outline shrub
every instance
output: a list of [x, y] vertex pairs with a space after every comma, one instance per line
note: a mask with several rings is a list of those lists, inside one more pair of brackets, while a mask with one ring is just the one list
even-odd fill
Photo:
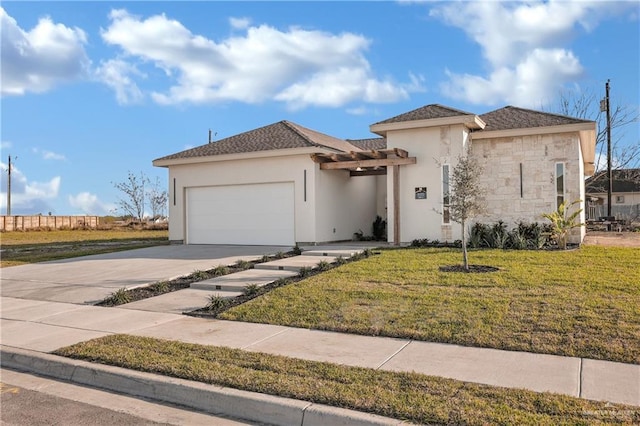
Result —
[[249, 284], [244, 288], [243, 293], [246, 296], [251, 296], [256, 295], [259, 291], [260, 288], [258, 284], [252, 283], [250, 284]]
[[123, 287], [111, 293], [109, 297], [105, 299], [106, 303], [112, 305], [120, 305], [128, 303], [132, 301], [131, 295], [126, 288], [127, 287]]
[[196, 270], [191, 274], [191, 278], [197, 281], [205, 280], [209, 278], [210, 277], [208, 272], [200, 270]]
[[386, 224], [387, 226], [386, 220], [384, 220], [378, 215], [372, 225], [373, 237], [376, 241], [382, 241], [387, 240], [387, 233]]
[[326, 271], [330, 269], [331, 269], [331, 264], [328, 262], [324, 260], [321, 260], [317, 265], [317, 269], [320, 271]]
[[167, 281], [161, 281], [156, 283], [151, 286], [154, 292], [161, 293], [165, 293], [169, 291], [169, 285]]
[[346, 263], [347, 263], [347, 261], [344, 257], [340, 256], [338, 256], [335, 261], [335, 264], [338, 265], [342, 265]]
[[476, 223], [471, 227], [470, 234], [469, 243], [472, 248], [476, 248], [489, 247], [488, 239], [491, 231], [491, 228], [487, 225], [480, 223]]
[[509, 231], [508, 236], [509, 244], [510, 248], [517, 250], [523, 250], [528, 247], [527, 240], [526, 236], [521, 228], [517, 227]]
[[292, 250], [294, 255], [300, 255], [302, 254], [302, 250], [297, 243], [296, 243]]
[[215, 311], [219, 310], [223, 308], [227, 305], [227, 301], [222, 297], [218, 294], [213, 294], [209, 296], [209, 298], [208, 302], [206, 306], [206, 309], [210, 311]]
[[235, 267], [239, 269], [244, 270], [250, 269], [251, 265], [251, 263], [245, 260], [241, 259], [239, 259], [234, 265]]
[[211, 270], [211, 274], [214, 276], [219, 276], [226, 275], [229, 273], [229, 269], [227, 266], [223, 265], [218, 265]]
[[577, 210], [571, 214], [567, 213], [570, 207], [581, 202], [581, 200], [576, 200], [567, 205], [566, 201], [561, 204], [555, 212], [542, 214], [544, 218], [548, 219], [551, 223], [552, 228], [551, 235], [561, 249], [566, 249], [567, 244], [570, 231], [575, 228], [583, 226], [585, 224], [578, 221], [582, 209]]
[[302, 278], [309, 276], [312, 271], [313, 270], [309, 267], [301, 267], [299, 271], [299, 276]]

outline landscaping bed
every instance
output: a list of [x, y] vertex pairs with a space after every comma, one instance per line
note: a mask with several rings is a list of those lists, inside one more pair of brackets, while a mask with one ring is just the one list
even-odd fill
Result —
[[351, 367], [220, 347], [206, 346], [151, 338], [122, 335], [112, 335], [57, 350], [54, 354], [68, 357], [212, 384], [363, 411], [422, 424], [466, 424], [473, 425], [496, 424], [548, 425], [569, 424], [628, 424], [640, 421], [640, 411], [632, 407], [588, 400], [561, 395], [495, 387], [412, 373], [398, 373], [358, 367]]
[[499, 271], [477, 274], [440, 271], [440, 266], [460, 264], [461, 253], [454, 249], [420, 249], [382, 250], [379, 256], [343, 266], [299, 282], [279, 288], [220, 314], [221, 319], [266, 323], [370, 335], [378, 335], [463, 345], [598, 359], [639, 364], [640, 357], [640, 257], [636, 248], [585, 247], [570, 251], [486, 250], [470, 251], [470, 261], [474, 264], [496, 267]]

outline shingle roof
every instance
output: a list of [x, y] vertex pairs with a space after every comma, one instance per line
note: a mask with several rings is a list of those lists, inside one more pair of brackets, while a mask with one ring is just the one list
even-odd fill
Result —
[[387, 143], [386, 138], [369, 138], [367, 139], [359, 139], [355, 140], [347, 139], [350, 144], [354, 145], [363, 150], [369, 151], [370, 150], [383, 150], [387, 148]]
[[542, 127], [581, 123], [588, 123], [592, 121], [557, 114], [526, 109], [510, 106], [502, 108], [480, 115], [480, 118], [486, 123], [486, 127], [481, 131], [488, 131]]
[[475, 115], [475, 114], [468, 112], [436, 104], [430, 104], [399, 115], [376, 123], [373, 125], [402, 122], [420, 120], [442, 118], [466, 115]]
[[[640, 169], [619, 169], [615, 170], [612, 170], [613, 182], [613, 192], [619, 193], [630, 192], [640, 192]], [[602, 193], [608, 191], [609, 182], [607, 170], [597, 173], [585, 180], [585, 185], [586, 193]]]
[[355, 146], [345, 141], [304, 127], [288, 121], [279, 122], [200, 146], [160, 158], [156, 160], [169, 160], [211, 156], [273, 150], [310, 147], [323, 147], [346, 152], [360, 150]]

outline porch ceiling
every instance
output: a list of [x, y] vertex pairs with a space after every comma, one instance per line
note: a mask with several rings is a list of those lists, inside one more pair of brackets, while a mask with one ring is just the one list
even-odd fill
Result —
[[412, 164], [416, 164], [416, 157], [409, 157], [408, 152], [402, 149], [396, 148], [392, 149], [363, 151], [352, 151], [348, 153], [316, 154], [311, 155], [312, 160], [320, 165], [320, 170], [349, 170], [352, 177], [353, 176], [384, 175], [388, 166]]

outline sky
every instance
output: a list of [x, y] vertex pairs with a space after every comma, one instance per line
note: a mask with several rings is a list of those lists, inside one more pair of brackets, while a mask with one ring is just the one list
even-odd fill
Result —
[[[372, 137], [369, 125], [424, 105], [436, 103], [480, 114], [509, 105], [555, 112], [559, 93], [604, 95], [605, 81], [611, 80], [611, 102], [635, 108], [640, 106], [640, 1], [550, 1], [505, 2], [493, 1], [469, 2], [436, 1], [362, 2], [170, 2], [81, 2], [2, 2], [0, 7], [1, 31], [1, 147], [0, 212], [6, 213], [8, 156], [12, 158], [11, 210], [14, 215], [44, 214], [65, 215], [120, 215], [118, 201], [126, 197], [114, 185], [126, 181], [129, 173], [145, 176], [167, 189], [168, 170], [151, 166], [154, 159], [207, 143], [209, 128], [217, 140], [285, 119], [335, 137], [354, 139]], [[627, 127], [620, 143], [627, 146], [640, 144], [639, 122]]]

